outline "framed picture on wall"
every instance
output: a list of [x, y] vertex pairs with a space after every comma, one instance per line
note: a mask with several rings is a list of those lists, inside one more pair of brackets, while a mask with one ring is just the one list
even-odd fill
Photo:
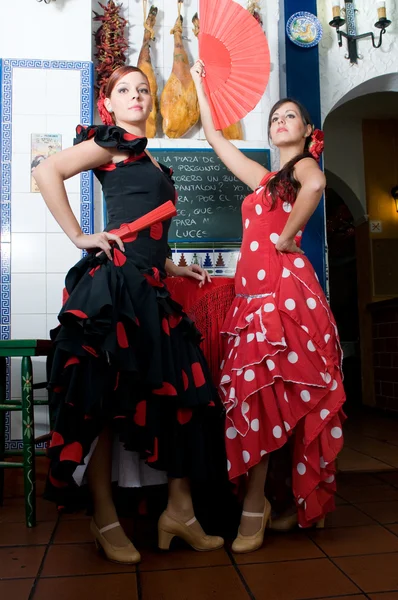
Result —
[[62, 150], [62, 136], [59, 134], [46, 134], [32, 133], [31, 138], [31, 193], [39, 193], [39, 189], [35, 180], [32, 174], [33, 170], [44, 160], [50, 156]]

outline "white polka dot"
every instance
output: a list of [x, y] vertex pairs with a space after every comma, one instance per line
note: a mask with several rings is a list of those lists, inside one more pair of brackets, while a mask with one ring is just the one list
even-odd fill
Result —
[[291, 272], [286, 268], [284, 268], [282, 274], [282, 278], [288, 278], [290, 276]]
[[306, 472], [306, 467], [304, 463], [298, 463], [297, 466], [297, 471], [299, 474], [300, 475], [304, 475]]
[[239, 346], [240, 342], [240, 336], [237, 336], [235, 340], [234, 346], [236, 347]]
[[250, 458], [250, 453], [247, 451], [243, 451], [242, 454], [243, 459], [246, 464], [249, 462], [251, 457]]
[[286, 341], [284, 337], [282, 337], [281, 342], [285, 347], [286, 345]]
[[298, 504], [300, 505], [304, 503], [304, 498], [299, 498], [298, 500]]
[[289, 310], [294, 310], [296, 306], [295, 300], [290, 298], [285, 301], [285, 307]]
[[311, 340], [307, 343], [307, 347], [310, 352], [315, 352], [316, 350], [316, 349], [312, 341]]
[[229, 471], [231, 470], [231, 466], [232, 466], [230, 461], [228, 459], [227, 461], [227, 470]]
[[275, 363], [270, 359], [269, 358], [266, 362], [268, 369], [271, 371], [275, 369]]
[[245, 228], [247, 229], [250, 223], [250, 220], [248, 219], [246, 219], [245, 224]]
[[294, 364], [298, 362], [298, 357], [297, 353], [293, 352], [290, 352], [288, 356], [288, 361], [292, 364]]
[[260, 431], [259, 430], [259, 419], [253, 419], [251, 423], [251, 429], [256, 432]]
[[239, 369], [237, 372], [237, 374], [238, 376], [242, 375], [243, 371], [243, 369]]
[[282, 436], [282, 430], [280, 426], [275, 426], [273, 429], [273, 436], [278, 439], [280, 439]]
[[254, 242], [251, 242], [250, 246], [250, 250], [254, 252], [258, 250], [259, 246], [259, 243], [256, 241], [252, 241]]
[[316, 272], [315, 274], [314, 272], [316, 280], [319, 282], [319, 278]]
[[326, 373], [325, 376], [325, 381], [328, 385], [331, 382], [332, 378], [330, 374], [328, 373]]
[[299, 268], [303, 268], [305, 265], [305, 263], [303, 259], [301, 258], [296, 258], [294, 261], [294, 263], [295, 267]]
[[245, 318], [248, 323], [250, 323], [254, 318], [254, 314], [252, 313], [248, 315], [247, 314], [246, 318]]
[[320, 468], [322, 469], [326, 468], [327, 464], [328, 464], [324, 459], [323, 457], [320, 457]]
[[284, 400], [287, 402], [289, 402], [286, 391], [284, 393]]
[[269, 313], [273, 312], [275, 309], [275, 305], [271, 303], [268, 303], [264, 305], [264, 312]]
[[291, 428], [289, 424], [285, 421], [284, 422], [285, 430], [288, 432]]
[[233, 316], [235, 316], [238, 311], [238, 307], [236, 306], [233, 313]]
[[234, 357], [234, 360], [236, 360], [238, 356], [238, 353], [236, 353]]
[[309, 330], [306, 326], [302, 325], [301, 328], [307, 333], [309, 333]]
[[247, 283], [247, 281], [245, 277], [242, 277], [242, 285], [245, 287]]
[[255, 334], [251, 333], [247, 335], [247, 342], [249, 343], [254, 340], [255, 336]]
[[263, 450], [260, 451], [260, 456], [262, 457], [266, 455], [267, 453], [267, 451]]
[[259, 195], [264, 188], [264, 186], [259, 187], [256, 191], [256, 194]]
[[236, 427], [229, 427], [226, 431], [226, 435], [228, 439], [235, 439], [237, 435], [237, 430], [234, 428]]
[[337, 389], [338, 385], [336, 380], [333, 380], [333, 381], [332, 385], [330, 389], [331, 391], [335, 391]]
[[247, 304], [251, 304], [249, 303], [253, 300], [252, 299], [251, 297], [247, 297], [246, 301], [247, 299]]
[[256, 338], [258, 342], [264, 342], [265, 338], [264, 334], [261, 332], [256, 332]]
[[246, 371], [244, 375], [244, 379], [248, 382], [250, 382], [254, 380], [255, 378], [255, 372], [252, 370], [250, 369]]
[[329, 335], [331, 334], [326, 334], [324, 337], [325, 343], [329, 343], [328, 342], [331, 336]]
[[323, 357], [321, 357], [325, 365], [327, 364], [327, 362], [326, 358], [322, 356]]
[[308, 307], [312, 310], [315, 309], [317, 304], [315, 299], [313, 298], [308, 298], [306, 302]]
[[220, 370], [222, 370], [223, 369], [225, 364], [225, 360], [223, 360], [220, 366]]
[[290, 213], [292, 211], [292, 207], [291, 203], [287, 202], [284, 202], [283, 205], [283, 209], [286, 213]]
[[231, 358], [233, 351], [234, 351], [233, 348], [232, 348], [229, 353], [228, 358]]
[[327, 418], [330, 413], [330, 411], [326, 409], [322, 409], [324, 410], [321, 410], [320, 415], [321, 419], [324, 420]]
[[260, 204], [256, 204], [255, 208], [257, 215], [261, 215], [262, 213], [262, 206]]
[[224, 383], [228, 382], [230, 379], [229, 375], [224, 375], [221, 380], [221, 384]]
[[335, 427], [331, 429], [331, 434], [334, 439], [340, 439], [342, 436], [342, 429], [339, 427]]
[[273, 233], [270, 235], [270, 239], [273, 244], [276, 244], [277, 243], [279, 239], [279, 235], [277, 233]]
[[327, 477], [324, 481], [329, 484], [333, 482], [335, 479], [334, 475], [330, 475], [332, 476]]
[[235, 388], [231, 387], [230, 390], [229, 395], [229, 399], [235, 399], [236, 397], [236, 392]]
[[303, 390], [300, 394], [301, 399], [305, 402], [309, 402], [311, 398], [310, 392], [307, 390]]
[[247, 412], [249, 412], [250, 408], [249, 404], [248, 403], [244, 401], [242, 404], [241, 411], [244, 416]]
[[266, 271], [263, 269], [262, 269], [258, 271], [257, 276], [258, 280], [262, 281], [263, 280], [265, 279], [266, 275]]
[[242, 256], [241, 252], [239, 252], [238, 259], [238, 261], [240, 261]]
[[296, 235], [298, 237], [302, 237], [303, 233], [302, 230], [299, 230]]

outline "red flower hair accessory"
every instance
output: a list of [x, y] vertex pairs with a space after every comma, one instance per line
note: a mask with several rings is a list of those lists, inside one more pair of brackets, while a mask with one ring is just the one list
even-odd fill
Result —
[[97, 104], [98, 111], [101, 119], [104, 124], [110, 126], [110, 125], [114, 125], [114, 122], [112, 116], [106, 108], [105, 105], [104, 100], [105, 102], [105, 96], [103, 92], [101, 92], [99, 96], [99, 98]]
[[309, 145], [308, 150], [312, 155], [316, 161], [319, 161], [324, 149], [324, 132], [318, 129], [315, 129], [311, 137], [311, 141]]

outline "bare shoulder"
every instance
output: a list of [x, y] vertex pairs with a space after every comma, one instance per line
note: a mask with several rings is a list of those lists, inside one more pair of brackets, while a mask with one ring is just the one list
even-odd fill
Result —
[[314, 159], [307, 157], [297, 162], [294, 168], [294, 174], [296, 178], [302, 185], [310, 181], [315, 183], [319, 186], [325, 187], [326, 183], [326, 179], [324, 173], [320, 168], [318, 164]]

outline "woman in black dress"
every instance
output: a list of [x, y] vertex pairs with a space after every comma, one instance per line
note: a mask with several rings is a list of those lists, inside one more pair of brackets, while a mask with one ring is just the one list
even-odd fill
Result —
[[[124, 456], [124, 469], [134, 469], [167, 476], [169, 484], [168, 506], [158, 521], [159, 547], [167, 550], [174, 535], [183, 538], [196, 550], [211, 550], [223, 546], [223, 538], [205, 535], [195, 518], [190, 489], [190, 480], [206, 482], [216, 475], [215, 454], [220, 458], [223, 446], [221, 409], [203, 356], [199, 348], [200, 334], [178, 304], [172, 300], [164, 283], [165, 274], [194, 277], [202, 286], [209, 275], [198, 266], [179, 268], [169, 259], [167, 237], [170, 221], [156, 224], [122, 241], [117, 232], [121, 225], [132, 222], [176, 197], [170, 170], [156, 162], [146, 150], [145, 127], [152, 103], [148, 80], [136, 67], [122, 67], [113, 73], [108, 83], [104, 104], [115, 124], [110, 126], [77, 127], [75, 146], [51, 157], [36, 168], [34, 175], [47, 206], [65, 233], [78, 248], [90, 251], [67, 273], [64, 304], [59, 315], [60, 326], [51, 332], [55, 348], [49, 385], [57, 415], [49, 451], [51, 463], [47, 495], [66, 505], [88, 463], [87, 476], [95, 507], [90, 529], [98, 546], [102, 547], [108, 559], [122, 563], [137, 563], [141, 556], [126, 536], [118, 521], [111, 490], [113, 441], [117, 436]], [[103, 187], [108, 213], [106, 232], [84, 235], [69, 205], [64, 180], [92, 168]], [[147, 482], [153, 483], [155, 478], [146, 476]]]

